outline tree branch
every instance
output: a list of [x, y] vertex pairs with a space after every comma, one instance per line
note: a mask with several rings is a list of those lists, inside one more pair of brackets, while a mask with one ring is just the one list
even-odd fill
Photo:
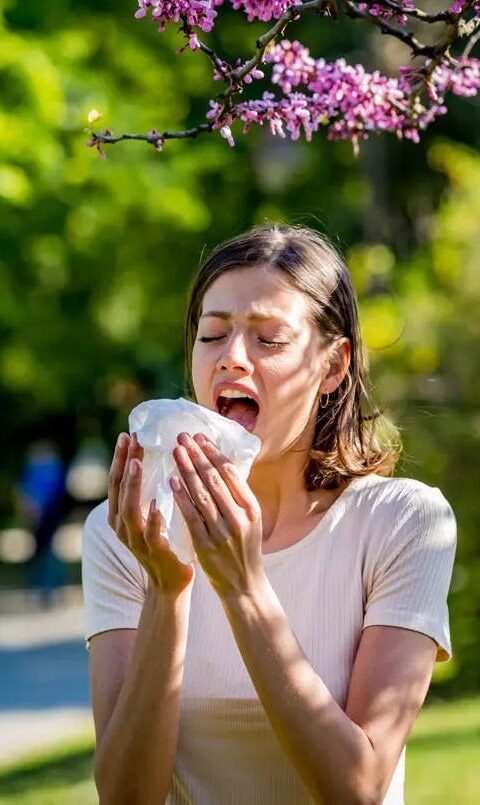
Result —
[[424, 45], [409, 31], [394, 25], [384, 20], [380, 17], [369, 14], [368, 11], [362, 11], [350, 0], [343, 0], [346, 15], [352, 19], [357, 18], [367, 21], [380, 29], [383, 34], [391, 36], [398, 39], [404, 44], [409, 47], [415, 56], [424, 56], [428, 58], [434, 58], [439, 47], [435, 45]]
[[398, 14], [417, 19], [427, 24], [431, 24], [439, 22], [443, 22], [450, 25], [455, 23], [456, 15], [452, 14], [448, 9], [446, 10], [435, 13], [429, 13], [419, 9], [413, 8], [411, 9], [403, 7], [393, 0], [377, 0], [378, 4], [384, 6]]
[[123, 140], [140, 140], [151, 144], [162, 150], [161, 146], [165, 140], [195, 138], [200, 134], [204, 133], [211, 132], [213, 128], [213, 123], [206, 123], [181, 131], [165, 131], [160, 133], [153, 129], [149, 132], [145, 134], [136, 134], [124, 133], [120, 135], [115, 135], [110, 131], [106, 131], [102, 133], [91, 131], [91, 139], [87, 142], [87, 146], [92, 147], [96, 147], [101, 144], [114, 144]]
[[[190, 46], [192, 50], [200, 50], [209, 58], [215, 70], [215, 78], [221, 78], [226, 88], [215, 96], [209, 122], [180, 131], [165, 131], [161, 133], [154, 129], [147, 133], [114, 135], [112, 131], [91, 132], [87, 146], [96, 147], [101, 155], [105, 156], [102, 145], [110, 145], [125, 140], [140, 140], [152, 144], [158, 150], [162, 150], [165, 140], [195, 138], [201, 134], [220, 128], [221, 134], [233, 145], [233, 140], [229, 126], [240, 115], [234, 102], [235, 96], [241, 93], [247, 77], [253, 73], [250, 79], [263, 76], [253, 74], [265, 60], [265, 55], [278, 37], [282, 38], [287, 26], [309, 13], [328, 15], [338, 18], [338, 4], [346, 16], [352, 19], [360, 19], [378, 28], [382, 34], [396, 38], [409, 48], [413, 57], [421, 57], [424, 61], [411, 73], [412, 77], [418, 76], [419, 81], [406, 90], [403, 98], [399, 102], [392, 96], [390, 104], [404, 113], [411, 120], [412, 128], [421, 127], [418, 116], [426, 115], [428, 120], [440, 113], [432, 105], [436, 90], [432, 85], [432, 76], [436, 68], [441, 64], [454, 69], [459, 63], [451, 56], [450, 49], [456, 40], [466, 36], [469, 40], [461, 58], [468, 58], [471, 51], [480, 38], [480, 31], [474, 33], [480, 24], [480, 16], [474, 0], [469, 0], [458, 14], [447, 10], [429, 13], [417, 8], [406, 8], [396, 0], [377, 0], [376, 5], [384, 8], [386, 13], [373, 15], [358, 6], [358, 0], [309, 0], [290, 5], [266, 32], [257, 39], [254, 54], [245, 62], [234, 67], [230, 62], [223, 59], [210, 47], [198, 37], [197, 29], [203, 24], [188, 16], [189, 12], [182, 15], [180, 30], [189, 40], [179, 52]], [[389, 18], [393, 14], [404, 19], [414, 19], [424, 24], [444, 23], [446, 27], [440, 40], [433, 44], [423, 44], [405, 24], [394, 25]], [[429, 90], [426, 107], [421, 104], [420, 97], [424, 90]]]

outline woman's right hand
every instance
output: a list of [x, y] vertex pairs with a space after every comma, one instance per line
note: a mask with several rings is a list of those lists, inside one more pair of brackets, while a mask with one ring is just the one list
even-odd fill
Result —
[[110, 470], [108, 500], [108, 522], [119, 538], [135, 556], [145, 569], [153, 586], [165, 594], [178, 595], [193, 581], [195, 572], [193, 564], [185, 564], [180, 562], [170, 547], [167, 537], [165, 520], [152, 500], [147, 519], [142, 516], [140, 502], [143, 450], [135, 434], [131, 436], [123, 432], [118, 438]]

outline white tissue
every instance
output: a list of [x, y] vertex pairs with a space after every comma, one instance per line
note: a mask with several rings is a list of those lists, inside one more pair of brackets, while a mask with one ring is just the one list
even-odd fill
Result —
[[146, 517], [151, 500], [154, 498], [166, 521], [168, 537], [172, 549], [183, 563], [195, 560], [195, 553], [188, 528], [173, 495], [168, 482], [172, 474], [179, 474], [171, 452], [177, 443], [177, 435], [183, 431], [192, 436], [196, 433], [202, 432], [215, 443], [221, 452], [232, 461], [244, 479], [248, 477], [253, 462], [261, 447], [260, 439], [247, 431], [242, 425], [213, 411], [184, 399], [180, 398], [175, 400], [167, 399], [145, 401], [134, 408], [129, 415], [129, 425], [130, 433], [136, 432], [138, 439], [144, 450], [141, 502], [142, 513]]

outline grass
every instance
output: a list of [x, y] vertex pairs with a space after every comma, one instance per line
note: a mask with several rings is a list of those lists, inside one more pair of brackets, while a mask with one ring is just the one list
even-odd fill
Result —
[[93, 741], [91, 735], [55, 748], [48, 753], [32, 755], [13, 765], [0, 769], [0, 805], [15, 803], [25, 805], [97, 805], [98, 799], [93, 781]]
[[406, 793], [405, 800], [408, 805], [477, 805], [480, 801], [480, 696], [447, 703], [432, 703], [421, 712], [407, 747], [406, 778]]
[[[407, 748], [406, 805], [477, 805], [480, 801], [480, 776], [479, 771], [480, 745], [480, 697], [447, 703], [431, 702], [420, 714]], [[98, 800], [92, 778], [93, 752], [92, 740], [90, 736], [68, 744], [48, 754], [34, 756], [12, 766], [0, 770], [0, 805], [92, 805], [97, 805]]]

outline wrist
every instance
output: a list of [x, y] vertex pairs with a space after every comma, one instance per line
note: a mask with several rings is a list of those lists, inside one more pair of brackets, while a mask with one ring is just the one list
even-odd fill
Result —
[[269, 580], [262, 568], [262, 570], [245, 589], [237, 590], [231, 589], [224, 592], [221, 596], [222, 605], [227, 612], [236, 612], [246, 609], [258, 608], [262, 602], [267, 601], [274, 592]]
[[193, 583], [190, 583], [181, 589], [177, 590], [166, 590], [156, 583], [149, 577], [146, 596], [146, 600], [155, 606], [159, 604], [162, 608], [175, 609], [189, 604], [190, 600]]

